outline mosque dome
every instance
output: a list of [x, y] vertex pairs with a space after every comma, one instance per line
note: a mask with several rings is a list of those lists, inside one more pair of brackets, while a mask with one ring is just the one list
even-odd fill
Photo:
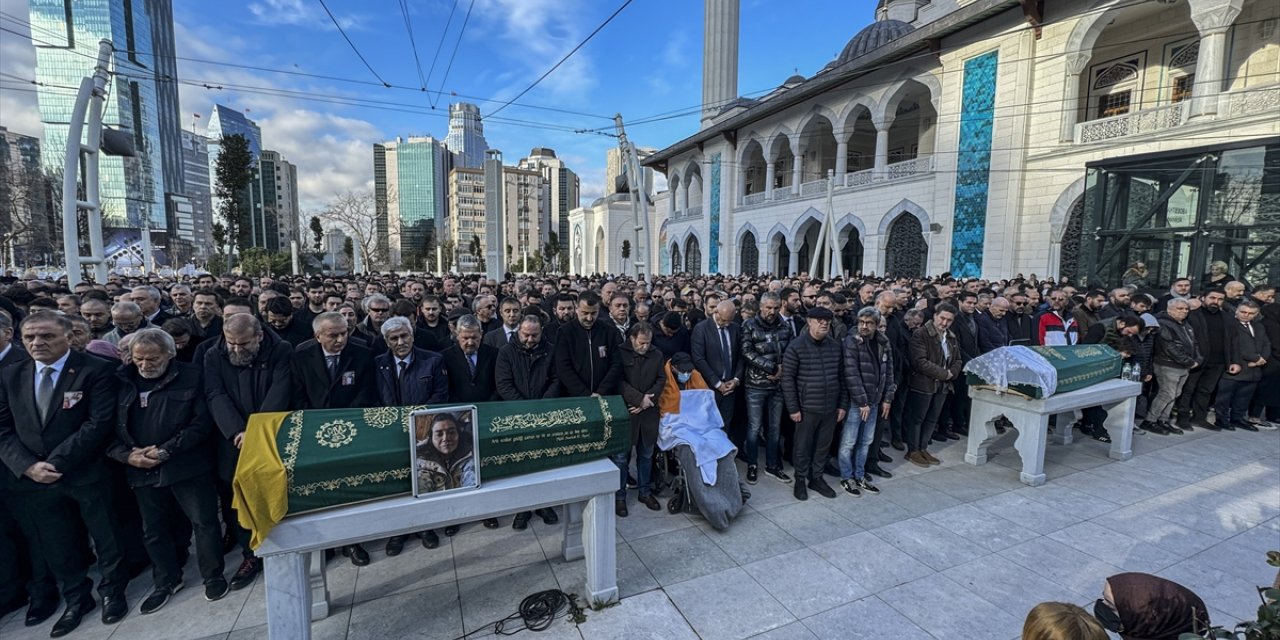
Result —
[[799, 74], [795, 74], [786, 79], [782, 84], [783, 87], [791, 87], [805, 82], [806, 78]]
[[913, 26], [905, 22], [891, 19], [886, 19], [869, 24], [850, 40], [837, 59], [836, 64], [843, 64], [858, 57], [906, 35], [914, 30]]

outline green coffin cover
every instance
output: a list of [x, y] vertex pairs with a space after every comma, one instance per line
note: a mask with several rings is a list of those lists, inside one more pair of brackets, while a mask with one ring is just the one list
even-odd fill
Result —
[[[1055, 395], [1083, 389], [1106, 380], [1119, 377], [1122, 367], [1122, 358], [1119, 353], [1106, 345], [1096, 344], [1067, 346], [1032, 346], [1028, 348], [1037, 353], [1057, 370], [1057, 386]], [[1011, 384], [1008, 390], [1028, 397], [1038, 399], [1045, 397], [1044, 390], [1036, 386], [1020, 384]], [[971, 386], [988, 387], [990, 383], [969, 372], [966, 379]]]
[[[412, 413], [427, 406], [335, 410], [294, 411], [286, 416], [277, 433], [276, 444], [288, 478], [288, 514], [292, 514], [411, 493], [409, 432]], [[630, 444], [630, 417], [620, 397], [572, 398], [475, 404], [480, 428], [480, 482], [556, 468], [596, 460], [625, 451]]]

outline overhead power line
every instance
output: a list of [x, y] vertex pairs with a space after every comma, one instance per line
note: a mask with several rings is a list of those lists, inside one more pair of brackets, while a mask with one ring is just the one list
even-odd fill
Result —
[[426, 81], [423, 72], [420, 57], [418, 53], [409, 11], [407, 4], [407, 0], [399, 0], [399, 3], [412, 51], [417, 73], [422, 91], [426, 91]]
[[[443, 30], [429, 70], [427, 76], [424, 86], [429, 84], [441, 51], [446, 38], [458, 5], [458, 0], [454, 0], [453, 5]], [[429, 92], [428, 97], [430, 104], [434, 108], [435, 102]]]
[[357, 56], [375, 78], [385, 87], [392, 86], [384, 80], [374, 69], [346, 33], [337, 19], [327, 6], [324, 0], [318, 0], [318, 1], [335, 26]]
[[[441, 81], [441, 96], [442, 94], [462, 40], [469, 22], [469, 19], [475, 4], [475, 0], [471, 0], [468, 10], [465, 16], [448, 64], [445, 70], [444, 75]], [[434, 100], [431, 105], [434, 110], [436, 103]]]
[[581, 42], [571, 50], [531, 84], [514, 97], [490, 113], [490, 117], [500, 112], [530, 91], [553, 72], [585, 45], [627, 7], [631, 4], [632, 0], [626, 0], [606, 19], [598, 26]]

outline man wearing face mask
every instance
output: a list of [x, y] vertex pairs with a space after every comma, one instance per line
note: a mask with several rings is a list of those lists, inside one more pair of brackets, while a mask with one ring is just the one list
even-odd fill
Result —
[[194, 531], [197, 559], [206, 601], [219, 600], [230, 591], [225, 577], [216, 492], [213, 481], [214, 461], [208, 444], [214, 428], [206, 403], [199, 397], [204, 388], [200, 366], [175, 360], [176, 350], [173, 338], [160, 329], [150, 328], [135, 333], [131, 345], [131, 364], [120, 367], [115, 374], [119, 380], [115, 440], [106, 455], [126, 466], [126, 477], [141, 512], [146, 552], [152, 562], [154, 589], [141, 605], [143, 615], [158, 611], [184, 584], [177, 550], [186, 547], [188, 541], [175, 539], [175, 521], [185, 516]]

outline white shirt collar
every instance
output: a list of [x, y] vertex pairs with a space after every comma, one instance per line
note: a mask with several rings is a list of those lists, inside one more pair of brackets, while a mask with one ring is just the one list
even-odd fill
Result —
[[42, 372], [46, 366], [52, 367], [54, 372], [53, 374], [55, 378], [61, 374], [71, 353], [70, 348], [63, 356], [53, 363], [49, 365], [36, 361], [34, 361], [37, 384]]
[[408, 365], [412, 365], [413, 359], [412, 352], [408, 356], [402, 359], [393, 357], [396, 363], [396, 367], [399, 368], [401, 363], [404, 363]]
[[340, 357], [341, 353], [342, 352], [335, 353], [331, 353], [326, 350], [325, 351], [322, 346], [322, 352], [323, 354], [326, 358], [331, 357]]

